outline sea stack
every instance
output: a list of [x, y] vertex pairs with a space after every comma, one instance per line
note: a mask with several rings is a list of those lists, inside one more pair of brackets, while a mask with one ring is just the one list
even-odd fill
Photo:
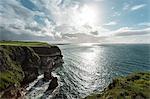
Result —
[[[56, 46], [52, 46], [46, 43], [36, 42], [16, 42], [11, 41], [7, 42], [5, 41], [1, 41], [0, 44], [0, 83], [0, 98], [9, 98], [13, 97], [15, 98], [22, 97], [21, 95], [19, 90], [26, 87], [29, 83], [34, 81], [40, 74], [44, 74], [44, 79], [48, 81], [49, 80], [53, 78], [51, 74], [52, 71], [57, 67], [62, 65], [63, 63], [62, 55], [60, 49]], [[56, 83], [57, 86], [57, 82], [52, 82], [53, 80], [50, 82], [52, 83]], [[12, 93], [10, 94], [7, 93]]]

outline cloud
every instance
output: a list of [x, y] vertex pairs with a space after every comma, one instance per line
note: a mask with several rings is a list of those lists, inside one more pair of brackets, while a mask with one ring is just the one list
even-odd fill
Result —
[[125, 27], [119, 29], [115, 31], [113, 31], [111, 32], [112, 36], [132, 36], [141, 35], [145, 35], [150, 34], [150, 28], [148, 28], [137, 30], [131, 28]]
[[97, 34], [97, 31], [93, 32], [90, 34], [81, 33], [69, 34], [63, 34], [62, 38], [64, 41], [64, 39], [69, 42], [76, 43], [150, 43], [150, 28], [147, 28], [139, 30], [131, 28], [125, 27], [121, 27], [123, 28], [117, 29], [118, 30], [107, 32], [109, 33], [106, 33], [110, 35], [105, 35], [101, 36]]
[[150, 36], [150, 28], [141, 29], [137, 30], [139, 29], [135, 29], [127, 27], [122, 27], [122, 28], [109, 32], [109, 35], [106, 37], [105, 38], [102, 43], [143, 43], [141, 44], [145, 43], [150, 44], [150, 38], [149, 40]]
[[131, 11], [134, 11], [142, 8], [146, 6], [146, 4], [139, 4], [141, 5], [136, 5], [131, 8]]
[[78, 0], [74, 1], [68, 0], [25, 0], [2, 0], [0, 4], [1, 7], [0, 12], [0, 17], [1, 21], [0, 26], [6, 28], [10, 31], [14, 32], [14, 29], [18, 34], [20, 31], [20, 34], [22, 33], [21, 31], [25, 31], [32, 34], [39, 36], [49, 36], [55, 38], [61, 37], [61, 34], [64, 33], [74, 33], [83, 32], [90, 33], [90, 31], [93, 31], [93, 27], [86, 27], [85, 25], [81, 26], [77, 25], [77, 21], [76, 21], [74, 16], [76, 16], [79, 12], [80, 8], [84, 5], [81, 3], [85, 0], [82, 1]]
[[103, 0], [93, 0], [96, 1], [105, 1]]
[[147, 35], [139, 35], [127, 36], [123, 37], [125, 36], [119, 36], [109, 37], [105, 40], [107, 41], [103, 43], [121, 43], [122, 44], [123, 43], [128, 44], [126, 43], [133, 44], [133, 43], [140, 44], [150, 44], [150, 38], [149, 40], [150, 36], [149, 34]]
[[81, 33], [78, 33], [74, 34], [63, 34], [63, 39], [67, 40], [73, 43], [93, 43], [104, 42], [105, 41], [105, 37], [104, 36], [102, 37], [96, 36], [89, 34]]
[[116, 25], [118, 23], [114, 21], [110, 22], [103, 25], [113, 26], [111, 25]]
[[[14, 34], [14, 38], [24, 39], [26, 38], [27, 40], [32, 38], [29, 36], [33, 36], [33, 39], [40, 37], [42, 38], [49, 37], [49, 41], [62, 40], [62, 34], [71, 33], [79, 33], [83, 32], [89, 34], [92, 32], [90, 31], [95, 31], [95, 27], [92, 27], [88, 25], [82, 25], [82, 26], [75, 24], [77, 23], [74, 16], [79, 13], [80, 8], [84, 5], [81, 3], [85, 1], [79, 0], [74, 1], [68, 0], [20, 0], [2, 0], [0, 4], [1, 9], [0, 10], [0, 20], [1, 18], [0, 27], [4, 29], [1, 31], [1, 35], [6, 39], [11, 39], [12, 34], [13, 36]], [[30, 35], [24, 37], [21, 35]], [[11, 36], [8, 36], [8, 34], [11, 35]]]
[[[32, 9], [32, 6], [30, 8], [29, 6], [24, 4], [26, 1], [22, 0], [2, 0], [0, 4], [1, 9], [0, 10], [0, 17], [1, 21], [0, 23], [0, 27], [6, 29], [4, 30], [8, 30], [10, 35], [14, 33], [21, 35], [26, 35], [39, 36], [37, 37], [41, 36], [41, 38], [45, 36], [48, 36], [50, 39], [51, 40], [59, 39], [61, 37], [59, 33], [56, 31], [55, 30], [55, 26], [54, 21], [51, 17], [51, 8], [47, 8], [46, 4], [49, 3], [50, 5], [52, 1], [50, 2], [47, 1], [47, 3], [42, 1], [46, 1], [45, 0], [35, 1], [31, 2], [33, 1], [28, 0], [28, 2], [32, 3], [32, 5], [36, 5], [36, 9]], [[5, 35], [5, 32], [7, 32], [3, 30], [2, 32], [1, 30], [1, 34]], [[26, 36], [26, 38], [27, 40], [29, 36]], [[52, 7], [53, 9], [56, 7], [49, 6]], [[24, 1], [24, 3], [21, 2]], [[37, 2], [37, 6], [36, 4]], [[61, 10], [60, 12], [62, 12]]]
[[113, 17], [120, 16], [121, 14], [121, 12], [117, 12], [117, 11], [112, 14]]
[[0, 33], [0, 40], [27, 40], [42, 41], [49, 41], [53, 39], [52, 37], [46, 36], [41, 36], [35, 35], [29, 32], [25, 31], [17, 31], [9, 29], [2, 27], [0, 27], [1, 32]]
[[[110, 31], [110, 30], [99, 25], [93, 25], [85, 24], [79, 25], [80, 21], [77, 22], [78, 18], [78, 14], [80, 15], [82, 7], [83, 7], [91, 2], [100, 2], [105, 0], [93, 0], [95, 1], [87, 0], [1, 0], [0, 5], [0, 30], [1, 28], [0, 35], [0, 40], [38, 40], [55, 42], [78, 42], [76, 43], [85, 42], [107, 42], [107, 38], [121, 37], [123, 38], [129, 36], [139, 36], [148, 35], [148, 30], [135, 30], [128, 28], [122, 28], [115, 31]], [[146, 6], [144, 3], [143, 5], [139, 5], [132, 7], [132, 10], [136, 10]], [[113, 21], [108, 23], [104, 24], [107, 26], [113, 26], [118, 24], [117, 22]], [[111, 16], [120, 16], [121, 12], [116, 12]], [[29, 4], [26, 3], [31, 3], [29, 7]], [[139, 25], [145, 25], [143, 24], [145, 23], [141, 24]]]
[[130, 7], [130, 3], [129, 5], [128, 3], [124, 5], [123, 10], [128, 10]]
[[150, 22], [143, 22], [145, 23], [140, 23], [137, 25], [142, 26], [146, 26], [150, 27]]
[[91, 32], [91, 34], [96, 35], [98, 35], [98, 31], [95, 31]]
[[123, 10], [126, 11], [126, 10], [133, 11], [138, 10], [146, 6], [146, 4], [135, 5], [133, 6], [129, 3], [125, 3], [123, 7]]

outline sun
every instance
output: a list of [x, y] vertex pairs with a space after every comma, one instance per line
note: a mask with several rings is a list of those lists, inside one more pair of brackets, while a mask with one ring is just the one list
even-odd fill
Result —
[[75, 18], [76, 20], [75, 21], [77, 25], [90, 25], [91, 26], [97, 24], [98, 20], [98, 10], [95, 6], [85, 5], [83, 7], [82, 6], [78, 12], [77, 14], [76, 12]]

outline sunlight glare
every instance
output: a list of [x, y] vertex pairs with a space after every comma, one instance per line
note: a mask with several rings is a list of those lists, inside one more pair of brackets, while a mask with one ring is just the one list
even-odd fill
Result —
[[92, 26], [96, 24], [98, 21], [98, 10], [96, 6], [84, 5], [85, 6], [81, 7], [80, 11], [77, 13], [76, 14], [74, 17], [75, 17], [75, 20], [76, 24], [81, 26], [84, 25], [88, 25]]
[[98, 52], [99, 51], [95, 48], [91, 48], [86, 52], [81, 53], [82, 59], [84, 60], [82, 60], [85, 65], [84, 69], [86, 69], [84, 70], [90, 73], [94, 73], [95, 72], [97, 67], [96, 63], [96, 59]]

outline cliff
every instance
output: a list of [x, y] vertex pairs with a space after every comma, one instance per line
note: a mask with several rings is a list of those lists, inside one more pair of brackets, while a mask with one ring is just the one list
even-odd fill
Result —
[[85, 98], [86, 99], [150, 99], [150, 73], [134, 73], [132, 74], [131, 74], [126, 77], [120, 77], [113, 80], [111, 84], [109, 84], [109, 86], [105, 89], [104, 90], [104, 91], [99, 94], [93, 94]]
[[47, 81], [53, 78], [53, 77], [51, 74], [52, 70], [59, 66], [61, 66], [63, 62], [62, 57], [62, 55], [60, 49], [56, 46], [52, 46], [46, 43], [36, 42], [9, 42], [1, 41], [0, 44], [0, 97], [3, 98], [17, 98], [22, 96], [22, 91], [29, 83], [34, 81], [39, 75], [40, 74], [44, 73], [44, 80]]

